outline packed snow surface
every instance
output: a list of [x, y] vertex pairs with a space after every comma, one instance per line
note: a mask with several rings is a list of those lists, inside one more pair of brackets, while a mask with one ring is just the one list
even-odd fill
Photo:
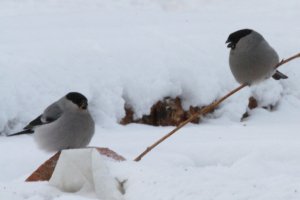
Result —
[[[0, 133], [0, 199], [57, 200], [75, 200], [98, 199], [97, 195], [91, 192], [65, 193], [45, 182], [25, 183], [24, 179], [42, 163], [52, 155], [37, 148], [32, 136], [4, 137], [9, 133], [19, 130], [42, 112], [45, 107], [71, 91], [82, 92], [89, 100], [89, 108], [96, 122], [96, 132], [90, 146], [108, 147], [127, 158], [125, 162], [108, 164], [111, 174], [120, 180], [126, 180], [124, 200], [183, 200], [271, 200], [300, 200], [300, 78], [300, 58], [283, 66], [279, 69], [290, 77], [286, 80], [276, 81], [271, 79], [251, 88], [246, 88], [226, 101], [200, 124], [189, 124], [146, 156], [141, 162], [132, 162], [134, 158], [153, 142], [175, 127], [154, 127], [134, 124], [126, 126], [118, 125], [118, 121], [125, 115], [124, 106], [132, 106], [136, 117], [148, 114], [153, 103], [165, 97], [181, 97], [185, 108], [205, 105], [220, 97], [237, 86], [228, 66], [228, 51], [225, 42], [231, 32], [244, 28], [251, 28], [261, 33], [282, 58], [286, 58], [300, 51], [299, 34], [300, 2], [296, 0], [279, 1], [263, 0], [244, 1], [234, 0], [116, 0], [112, 1], [98, 0], [1, 0], [0, 5]], [[251, 111], [247, 121], [239, 122], [246, 109], [248, 98], [252, 95], [258, 99], [260, 106], [274, 105], [272, 112], [261, 108]]]

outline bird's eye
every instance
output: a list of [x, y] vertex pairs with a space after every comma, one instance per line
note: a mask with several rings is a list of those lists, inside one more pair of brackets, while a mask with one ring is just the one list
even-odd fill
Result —
[[86, 102], [85, 100], [81, 102], [79, 107], [82, 109], [87, 109], [88, 104], [87, 101]]

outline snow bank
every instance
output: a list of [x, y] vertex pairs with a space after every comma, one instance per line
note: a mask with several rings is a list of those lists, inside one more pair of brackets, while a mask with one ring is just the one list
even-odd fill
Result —
[[[208, 104], [236, 86], [228, 67], [228, 50], [224, 44], [229, 33], [242, 27], [251, 27], [261, 32], [283, 57], [297, 51], [299, 44], [297, 37], [300, 31], [296, 30], [288, 33], [288, 39], [283, 42], [279, 38], [286, 37], [287, 33], [276, 24], [269, 24], [267, 20], [257, 20], [264, 10], [254, 11], [258, 14], [251, 17], [249, 13], [257, 8], [248, 7], [246, 14], [241, 15], [243, 4], [232, 1], [227, 2], [236, 12], [229, 15], [222, 15], [228, 6], [221, 6], [215, 1], [196, 0], [187, 2], [177, 0], [171, 1], [119, 1], [109, 2], [101, 0], [93, 1], [31, 1], [0, 1], [0, 15], [5, 19], [0, 22], [2, 29], [0, 40], [0, 63], [1, 67], [0, 82], [1, 101], [0, 130], [5, 133], [18, 130], [28, 122], [42, 112], [45, 107], [70, 91], [80, 91], [90, 99], [90, 108], [97, 122], [103, 126], [112, 126], [123, 117], [125, 103], [133, 107], [137, 118], [148, 113], [152, 104], [166, 96], [180, 96], [184, 101], [184, 107]], [[291, 78], [285, 82], [285, 89], [292, 85], [291, 95], [300, 87], [296, 83], [299, 69], [294, 64], [290, 64], [283, 69]], [[272, 8], [275, 10], [266, 14], [279, 24], [286, 24], [286, 29], [295, 27], [293, 22], [286, 23], [287, 19], [276, 12], [280, 6]], [[280, 89], [273, 95], [270, 91], [264, 103], [278, 102], [284, 89]], [[228, 112], [236, 122], [242, 113]], [[280, 88], [280, 82], [271, 82], [268, 87]], [[246, 97], [242, 96], [236, 103], [243, 102]], [[237, 21], [235, 15], [239, 15], [241, 20]], [[289, 13], [294, 13], [292, 9]]]
[[[252, 28], [260, 32], [277, 51], [281, 58], [285, 58], [299, 51], [300, 43], [299, 13], [300, 3], [296, 0], [274, 2], [270, 0], [241, 1], [235, 0], [222, 1], [218, 0], [118, 0], [114, 1], [98, 0], [1, 0], [0, 4], [0, 102], [0, 133], [6, 133], [18, 130], [28, 122], [42, 112], [45, 107], [70, 91], [80, 91], [90, 99], [90, 109], [96, 121], [96, 133], [90, 145], [99, 146], [107, 146], [124, 156], [129, 160], [134, 158], [150, 144], [172, 129], [172, 127], [153, 127], [138, 125], [116, 126], [116, 122], [124, 115], [124, 103], [131, 105], [138, 116], [148, 113], [152, 104], [165, 96], [180, 96], [184, 101], [184, 106], [207, 104], [237, 86], [230, 72], [228, 64], [228, 50], [225, 44], [228, 34], [240, 28]], [[260, 200], [299, 200], [299, 158], [300, 146], [299, 142], [300, 94], [300, 69], [298, 60], [281, 67], [280, 71], [288, 75], [289, 79], [281, 81], [270, 80], [254, 88], [246, 88], [222, 104], [220, 108], [198, 125], [190, 124], [149, 154], [141, 163], [135, 163], [130, 161], [117, 164], [108, 164], [111, 174], [121, 180], [127, 179], [125, 199], [130, 200], [183, 199]], [[65, 193], [46, 183], [24, 184], [23, 180], [51, 155], [38, 151], [31, 136], [21, 136], [13, 138], [0, 137], [0, 199], [23, 199], [84, 200], [98, 198], [94, 193], [81, 194]], [[244, 112], [250, 95], [258, 97], [261, 105], [275, 104], [274, 112], [261, 109], [251, 110], [251, 117], [241, 123], [240, 118]]]

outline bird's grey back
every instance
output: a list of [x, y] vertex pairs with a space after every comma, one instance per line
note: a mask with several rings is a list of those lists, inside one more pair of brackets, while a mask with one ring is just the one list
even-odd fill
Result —
[[52, 121], [56, 120], [61, 116], [63, 111], [62, 112], [62, 107], [61, 103], [62, 99], [61, 99], [57, 101], [52, 104], [45, 109], [42, 115], [42, 119], [44, 122], [48, 121]]

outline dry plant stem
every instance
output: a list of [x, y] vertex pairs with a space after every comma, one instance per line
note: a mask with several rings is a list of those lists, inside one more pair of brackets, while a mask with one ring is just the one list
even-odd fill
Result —
[[207, 113], [216, 108], [219, 104], [232, 95], [246, 86], [248, 85], [244, 84], [233, 90], [226, 95], [220, 99], [216, 101], [205, 107], [198, 112], [192, 115], [191, 117], [184, 121], [180, 124], [174, 129], [166, 135], [152, 145], [148, 147], [147, 148], [146, 150], [133, 160], [136, 161], [140, 161], [145, 155], [162, 142], [168, 138], [184, 126], [199, 116]]
[[[134, 159], [134, 161], [139, 161], [148, 153], [154, 148], [162, 142], [168, 138], [184, 126], [199, 116], [207, 113], [214, 109], [221, 103], [229, 97], [237, 92], [243, 88], [247, 86], [247, 84], [243, 84], [241, 85], [224, 96], [220, 99], [216, 101], [205, 107], [198, 112], [194, 114], [189, 118], [183, 122], [170, 132], [166, 135], [150, 146], [146, 148], [146, 150], [139, 155], [139, 156]], [[284, 59], [275, 66], [275, 68], [277, 68], [282, 65], [296, 58], [300, 57], [300, 53], [299, 53], [295, 55], [290, 57], [290, 58], [284, 60]]]
[[284, 59], [279, 62], [275, 67], [276, 69], [282, 65], [286, 63], [291, 61], [292, 60], [297, 58], [300, 57], [300, 53], [299, 53], [295, 54], [295, 55], [288, 58], [289, 59]]

